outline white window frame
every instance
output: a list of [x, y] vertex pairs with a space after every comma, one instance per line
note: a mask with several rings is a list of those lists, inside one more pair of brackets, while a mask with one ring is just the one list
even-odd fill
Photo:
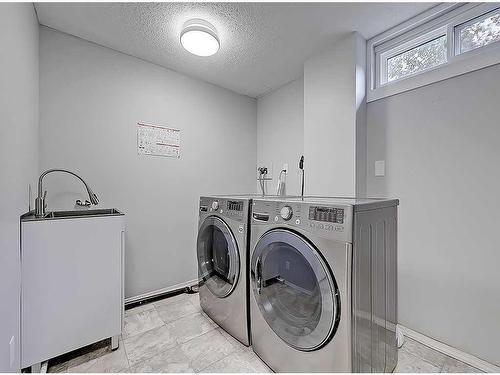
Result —
[[486, 13], [480, 14], [469, 20], [465, 22], [456, 24], [454, 28], [454, 39], [455, 45], [454, 52], [455, 56], [456, 56], [468, 53], [478, 49], [485, 50], [489, 48], [493, 48], [498, 41], [488, 45], [476, 48], [472, 50], [464, 52], [460, 52], [460, 41], [459, 43], [460, 32], [465, 28], [475, 23], [480, 19], [490, 18], [489, 17], [499, 12], [500, 3], [498, 6]]
[[[379, 55], [378, 62], [378, 67], [377, 71], [378, 75], [378, 81], [381, 86], [388, 84], [393, 84], [400, 79], [390, 82], [388, 80], [387, 61], [391, 58], [436, 39], [443, 36], [447, 36], [447, 28], [441, 27], [425, 33], [417, 37], [402, 43], [395, 47], [378, 52], [375, 53]], [[418, 74], [434, 68], [428, 68], [402, 78], [403, 79]]]
[[[369, 102], [410, 90], [472, 71], [500, 63], [500, 42], [498, 42], [462, 53], [457, 53], [458, 44], [457, 42], [458, 30], [472, 23], [479, 17], [492, 12], [500, 7], [500, 3], [444, 3], [433, 8], [408, 21], [373, 38], [367, 42], [367, 101]], [[447, 62], [432, 68], [426, 69], [391, 82], [387, 82], [385, 64], [389, 58], [433, 40], [442, 35], [447, 35]]]

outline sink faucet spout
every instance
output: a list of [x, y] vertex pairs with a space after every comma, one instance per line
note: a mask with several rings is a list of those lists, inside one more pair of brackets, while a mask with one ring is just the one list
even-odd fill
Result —
[[43, 196], [43, 178], [48, 174], [54, 172], [60, 172], [69, 174], [74, 176], [80, 180], [84, 185], [88, 193], [90, 202], [94, 205], [97, 205], [99, 202], [97, 195], [93, 192], [89, 185], [77, 174], [68, 170], [60, 169], [49, 169], [41, 174], [38, 181], [38, 195], [35, 201], [35, 217], [41, 217], [45, 215], [45, 207], [46, 209], [45, 197], [46, 191]]

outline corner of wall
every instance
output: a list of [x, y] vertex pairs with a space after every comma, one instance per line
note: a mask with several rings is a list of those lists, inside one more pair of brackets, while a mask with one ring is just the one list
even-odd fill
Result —
[[6, 58], [0, 60], [0, 81], [4, 87], [16, 89], [0, 92], [0, 100], [4, 105], [2, 112], [3, 129], [0, 141], [0, 171], [3, 180], [0, 186], [0, 195], [7, 198], [0, 213], [0, 240], [2, 251], [0, 257], [0, 292], [2, 299], [0, 306], [0, 372], [21, 372], [20, 321], [20, 297], [21, 289], [20, 248], [20, 215], [27, 211], [29, 202], [28, 185], [35, 183], [38, 172], [39, 80], [39, 26], [34, 5], [30, 3], [1, 3], [0, 8], [0, 45]]
[[367, 67], [366, 52], [366, 40], [358, 33], [354, 31], [355, 45], [355, 78], [356, 82], [355, 86], [356, 92], [356, 143], [356, 197], [366, 197], [367, 193], [367, 128], [366, 105], [366, 71]]

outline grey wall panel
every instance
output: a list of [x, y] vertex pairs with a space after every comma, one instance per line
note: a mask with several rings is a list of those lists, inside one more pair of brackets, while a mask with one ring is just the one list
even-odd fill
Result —
[[[500, 254], [496, 235], [500, 221], [500, 129], [498, 105], [500, 94], [500, 64], [367, 104], [368, 136], [368, 195], [396, 197], [400, 199], [399, 242], [398, 254], [399, 322], [412, 329], [500, 366], [500, 349], [495, 344], [500, 336], [500, 298], [500, 274], [497, 266], [500, 261]], [[374, 177], [374, 164], [375, 160], [386, 160], [386, 177]]]
[[[255, 188], [256, 138], [256, 104], [255, 100], [74, 37], [41, 27], [41, 78], [40, 127], [41, 169], [60, 167], [76, 171], [86, 179], [100, 198], [102, 207], [117, 207], [127, 214], [125, 287], [127, 297], [177, 285], [197, 278], [196, 247], [199, 196], [209, 194], [232, 194], [253, 192]], [[181, 129], [181, 159], [137, 155], [137, 122], [145, 122]], [[79, 183], [65, 176], [47, 177], [48, 209], [73, 207], [76, 198], [84, 198], [84, 191]]]
[[[288, 163], [289, 170], [286, 179], [286, 194], [291, 195], [300, 195], [301, 177], [298, 167], [299, 158], [303, 153], [303, 139], [304, 101], [303, 76], [297, 80], [290, 83], [267, 95], [258, 99], [257, 104], [257, 160], [259, 166], [273, 163], [273, 179], [267, 182], [267, 190], [269, 194], [276, 194], [277, 185], [279, 174], [284, 163]], [[260, 192], [259, 183], [256, 190]]]
[[[20, 285], [19, 248], [20, 232], [19, 217], [28, 210], [28, 184], [34, 185], [38, 171], [38, 131], [39, 59], [38, 40], [39, 36], [38, 23], [32, 3], [16, 4], [3, 2], [0, 6], [0, 183], [0, 310], [0, 372], [20, 371], [20, 358], [19, 354], [20, 344], [19, 336], [20, 322]], [[13, 353], [12, 364], [10, 356], [10, 342], [13, 337]]]

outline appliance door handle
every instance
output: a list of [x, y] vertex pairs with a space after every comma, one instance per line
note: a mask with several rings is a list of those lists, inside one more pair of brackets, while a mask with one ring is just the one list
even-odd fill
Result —
[[262, 291], [262, 281], [261, 262], [260, 257], [258, 257], [256, 261], [256, 282], [257, 286], [256, 291], [257, 289], [257, 294], [260, 295]]
[[253, 218], [255, 221], [259, 221], [266, 222], [269, 220], [269, 214], [261, 213], [254, 212], [253, 214]]

